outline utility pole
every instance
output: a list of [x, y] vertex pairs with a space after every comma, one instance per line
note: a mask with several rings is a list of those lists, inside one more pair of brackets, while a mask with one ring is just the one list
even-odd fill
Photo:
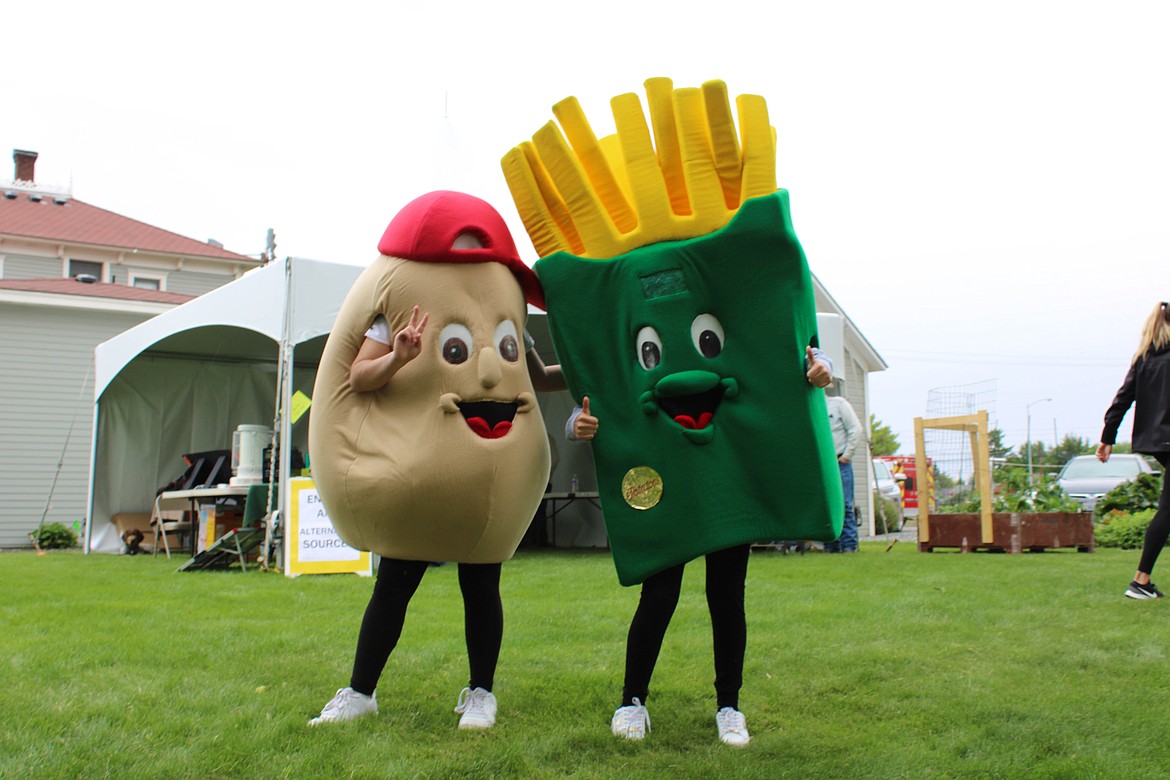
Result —
[[1030, 429], [1030, 421], [1031, 419], [1030, 410], [1032, 406], [1039, 403], [1052, 401], [1052, 398], [1044, 398], [1026, 404], [1027, 426], [1027, 455], [1028, 483], [1029, 491], [1033, 483], [1033, 470], [1031, 444]]

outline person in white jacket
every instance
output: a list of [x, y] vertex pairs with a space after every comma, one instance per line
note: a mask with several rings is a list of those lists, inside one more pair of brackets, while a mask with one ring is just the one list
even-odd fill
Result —
[[825, 552], [857, 553], [859, 547], [858, 530], [854, 506], [854, 475], [852, 461], [858, 445], [862, 439], [863, 429], [854, 409], [844, 397], [838, 394], [841, 390], [829, 387], [826, 391], [826, 402], [841, 475], [844, 497], [845, 515], [840, 538], [825, 545]]

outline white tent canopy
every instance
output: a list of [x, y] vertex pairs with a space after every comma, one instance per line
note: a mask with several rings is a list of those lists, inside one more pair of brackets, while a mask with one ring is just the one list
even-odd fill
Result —
[[[275, 425], [280, 447], [280, 484], [286, 487], [292, 445], [307, 452], [305, 422], [293, 425], [287, 413], [295, 389], [310, 395], [324, 341], [349, 290], [362, 267], [291, 258], [254, 270], [239, 279], [139, 325], [97, 346], [95, 354], [95, 400], [86, 551], [117, 552], [121, 546], [111, 519], [118, 512], [149, 512], [157, 490], [184, 471], [183, 453], [230, 448], [232, 431], [240, 424]], [[283, 488], [278, 502], [282, 517], [286, 499]]]

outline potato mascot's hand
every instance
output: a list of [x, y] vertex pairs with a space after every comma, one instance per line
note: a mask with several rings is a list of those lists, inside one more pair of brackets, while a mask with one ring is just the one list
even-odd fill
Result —
[[403, 365], [417, 357], [421, 351], [422, 345], [422, 336], [429, 318], [429, 313], [424, 314], [419, 318], [420, 310], [417, 304], [413, 309], [410, 321], [394, 336], [393, 351]]

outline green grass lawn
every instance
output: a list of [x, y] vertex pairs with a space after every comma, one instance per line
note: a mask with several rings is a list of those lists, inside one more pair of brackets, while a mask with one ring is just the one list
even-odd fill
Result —
[[348, 678], [358, 624], [373, 583], [352, 575], [284, 577], [277, 574], [173, 571], [179, 562], [143, 556], [0, 554], [0, 777], [333, 778], [415, 777], [1142, 778], [1165, 776], [1170, 759], [1161, 721], [1170, 697], [1170, 604], [1123, 599], [1138, 553], [1109, 550], [1015, 555], [919, 553], [907, 542], [884, 554], [881, 544], [868, 543], [854, 556], [753, 554], [748, 579], [749, 644], [741, 702], [753, 739], [743, 751], [721, 745], [715, 735], [710, 626], [702, 593], [702, 561], [693, 563], [654, 678], [649, 705], [654, 730], [642, 744], [610, 736], [609, 719], [619, 702], [626, 630], [639, 590], [620, 587], [605, 551], [523, 552], [504, 566], [505, 639], [494, 689], [500, 701], [499, 724], [488, 732], [459, 732], [452, 709], [467, 676], [455, 566], [430, 569], [411, 606], [403, 636], [381, 680], [377, 717], [311, 729], [305, 724]]

